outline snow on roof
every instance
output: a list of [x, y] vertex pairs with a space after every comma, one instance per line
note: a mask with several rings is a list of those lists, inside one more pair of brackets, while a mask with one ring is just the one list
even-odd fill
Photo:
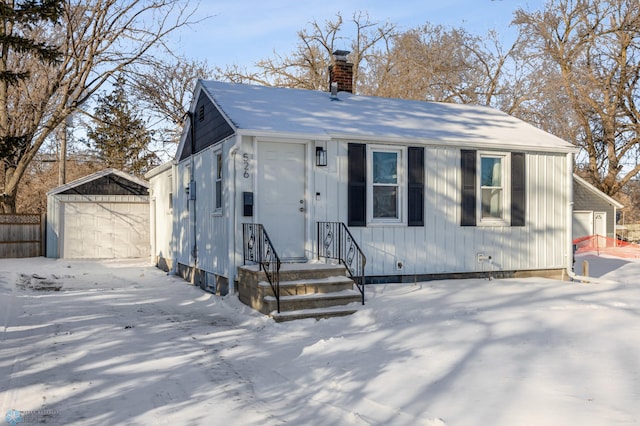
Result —
[[482, 106], [416, 101], [356, 95], [341, 91], [335, 99], [328, 92], [230, 83], [214, 81], [200, 80], [199, 84], [239, 133], [255, 135], [280, 135], [287, 134], [317, 138], [330, 138], [433, 143], [474, 147], [486, 147], [506, 149], [522, 149], [561, 152], [574, 152], [576, 146], [496, 109]]

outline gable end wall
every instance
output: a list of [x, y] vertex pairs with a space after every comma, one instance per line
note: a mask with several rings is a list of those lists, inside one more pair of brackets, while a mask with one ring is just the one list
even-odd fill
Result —
[[195, 153], [201, 152], [208, 147], [216, 144], [233, 134], [234, 130], [227, 122], [220, 112], [206, 95], [202, 92], [199, 97], [192, 117], [193, 131], [187, 134], [185, 143], [179, 159], [183, 160], [189, 157], [192, 153], [192, 136], [195, 140]]
[[63, 195], [148, 195], [148, 188], [130, 180], [124, 178], [115, 174], [109, 174], [69, 189], [61, 193]]

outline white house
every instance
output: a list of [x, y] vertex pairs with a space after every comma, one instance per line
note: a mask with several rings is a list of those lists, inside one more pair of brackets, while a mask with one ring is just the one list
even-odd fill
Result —
[[[366, 256], [366, 282], [405, 281], [455, 276], [472, 276], [492, 271], [499, 276], [534, 275], [560, 276], [571, 266], [572, 184], [573, 145], [500, 111], [485, 107], [360, 96], [349, 93], [349, 86], [332, 86], [334, 93], [206, 81], [198, 81], [188, 120], [174, 161], [149, 173], [154, 227], [152, 239], [154, 261], [208, 287], [232, 288], [238, 267], [244, 264], [243, 223], [262, 224], [282, 261], [303, 262], [315, 260], [326, 236], [318, 236], [318, 223], [342, 221]], [[344, 58], [337, 58], [333, 75], [351, 71]]]

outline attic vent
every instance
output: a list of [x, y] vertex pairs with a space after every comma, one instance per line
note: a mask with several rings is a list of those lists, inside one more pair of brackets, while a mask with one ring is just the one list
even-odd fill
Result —
[[198, 117], [199, 121], [203, 121], [204, 119], [204, 105], [200, 105], [198, 112]]

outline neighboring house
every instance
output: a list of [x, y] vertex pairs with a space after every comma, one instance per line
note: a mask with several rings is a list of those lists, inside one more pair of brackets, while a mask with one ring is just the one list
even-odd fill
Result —
[[92, 259], [149, 257], [149, 205], [148, 182], [118, 170], [107, 169], [53, 189], [47, 193], [47, 223], [46, 227], [47, 241], [47, 257], [60, 258], [90, 258]]
[[617, 209], [623, 208], [623, 205], [598, 189], [579, 176], [574, 174], [574, 195], [573, 218], [573, 239], [589, 236], [598, 235], [615, 239], [616, 233], [616, 225]]
[[[504, 113], [488, 107], [357, 96], [339, 86], [337, 93], [235, 84], [212, 81], [198, 81], [190, 114], [174, 161], [148, 173], [156, 233], [152, 255], [157, 263], [198, 281], [211, 288], [232, 286], [239, 266], [243, 264], [243, 223], [262, 223], [281, 259], [299, 262], [317, 259], [317, 222], [344, 222], [367, 257], [365, 273], [368, 282], [407, 281], [452, 276], [476, 276], [492, 269], [504, 276], [539, 274], [560, 277], [572, 261], [571, 220], [573, 145]], [[349, 73], [351, 64], [337, 57], [333, 74]]]

